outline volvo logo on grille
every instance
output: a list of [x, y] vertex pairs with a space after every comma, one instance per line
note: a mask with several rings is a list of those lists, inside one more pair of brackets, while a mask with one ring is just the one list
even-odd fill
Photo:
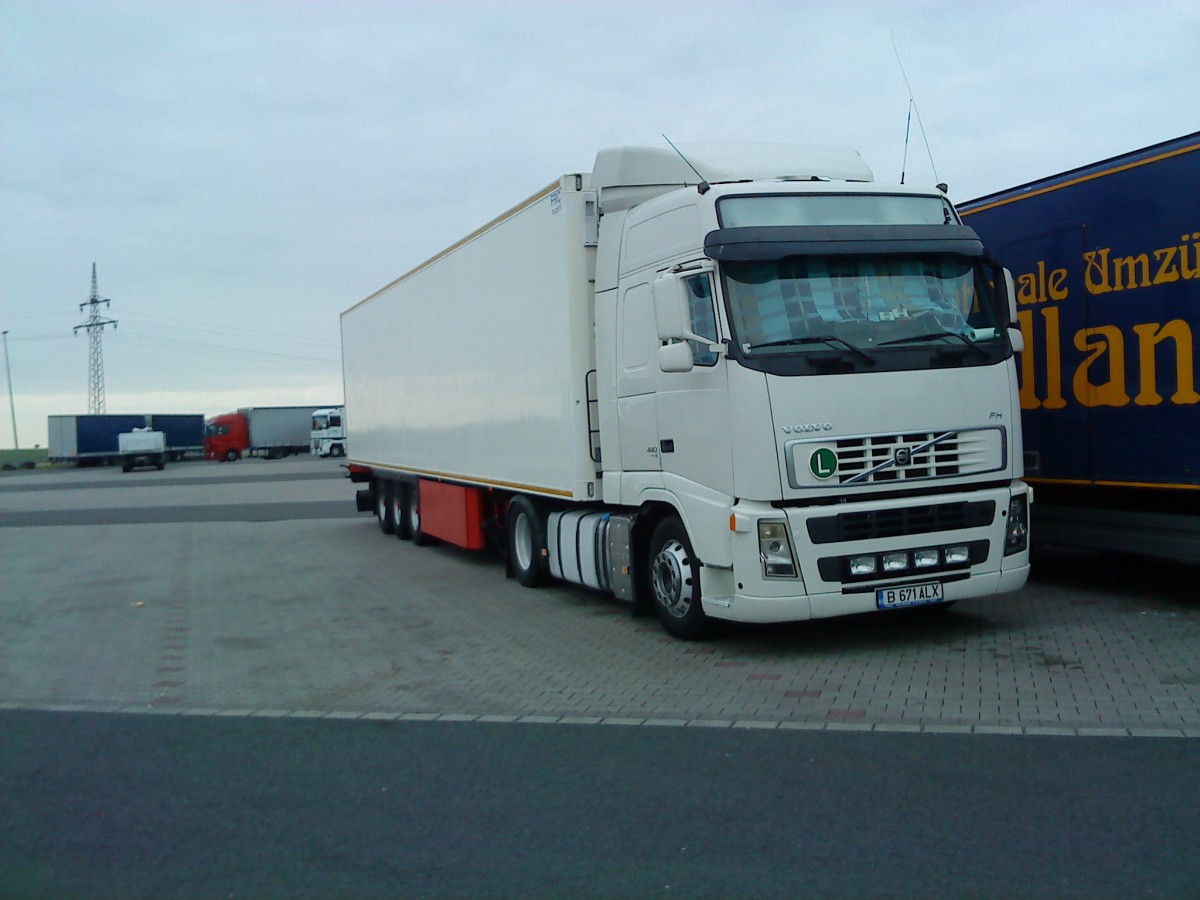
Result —
[[829, 421], [824, 423], [811, 423], [781, 426], [781, 430], [786, 434], [801, 433], [807, 433], [832, 430], [833, 426]]
[[908, 466], [912, 461], [912, 449], [908, 447], [902, 447], [897, 450], [894, 457], [895, 464], [898, 466]]

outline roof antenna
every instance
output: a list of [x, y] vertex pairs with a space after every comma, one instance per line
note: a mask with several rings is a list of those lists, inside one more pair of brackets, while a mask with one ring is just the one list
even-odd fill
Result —
[[701, 196], [710, 190], [710, 186], [700, 173], [664, 133], [661, 135], [671, 147], [697, 176], [699, 180], [697, 187], [698, 192]]
[[[935, 180], [939, 180], [931, 151], [911, 86], [904, 68], [895, 39], [894, 30], [892, 36], [893, 49], [904, 81], [909, 94], [909, 105], [904, 148], [904, 153], [900, 183], [905, 184], [905, 177], [910, 130], [912, 116], [915, 110], [919, 127], [930, 161]], [[936, 187], [945, 194], [948, 190], [948, 186], [938, 181]]]

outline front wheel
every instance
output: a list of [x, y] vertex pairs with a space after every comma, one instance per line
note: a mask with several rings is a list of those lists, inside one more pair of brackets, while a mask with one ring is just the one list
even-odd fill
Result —
[[546, 547], [545, 526], [542, 517], [534, 503], [528, 497], [516, 496], [510, 503], [508, 509], [506, 535], [508, 558], [511, 572], [523, 586], [533, 588], [545, 583], [547, 575], [543, 554]]
[[240, 454], [238, 450], [231, 448], [224, 453], [224, 461], [228, 461], [230, 462], [240, 460]]
[[660, 522], [652, 536], [647, 558], [650, 583], [650, 600], [656, 614], [665, 630], [674, 637], [686, 640], [700, 640], [709, 634], [709, 622], [702, 608], [699, 571], [700, 565], [693, 552], [685, 529], [679, 519], [673, 516]]

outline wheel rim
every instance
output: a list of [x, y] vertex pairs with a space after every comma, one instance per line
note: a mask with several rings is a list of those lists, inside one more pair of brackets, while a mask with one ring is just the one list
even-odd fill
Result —
[[685, 585], [685, 581], [690, 579], [691, 573], [689, 556], [681, 542], [675, 538], [666, 542], [655, 557], [651, 574], [653, 590], [659, 605], [671, 615], [678, 618], [685, 616], [691, 608], [692, 602], [690, 587]]
[[400, 491], [393, 491], [392, 498], [388, 511], [389, 517], [394, 527], [398, 527], [402, 522], [403, 511], [401, 505]]
[[[413, 534], [419, 533], [420, 523], [420, 517], [418, 501], [414, 499], [409, 499], [408, 504], [408, 513], [409, 525]], [[416, 491], [415, 487], [409, 491]]]
[[376, 508], [377, 518], [381, 521], [385, 521], [387, 513], [387, 502], [385, 492], [381, 490], [379, 490], [376, 495]]
[[520, 513], [515, 518], [513, 529], [513, 550], [518, 569], [522, 571], [528, 571], [532, 565], [533, 557], [533, 540], [531, 524], [527, 515]]

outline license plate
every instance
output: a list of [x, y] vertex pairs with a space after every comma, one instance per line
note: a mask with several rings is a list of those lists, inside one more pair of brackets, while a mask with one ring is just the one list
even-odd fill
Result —
[[877, 609], [888, 609], [937, 603], [944, 602], [943, 586], [939, 582], [876, 589]]

